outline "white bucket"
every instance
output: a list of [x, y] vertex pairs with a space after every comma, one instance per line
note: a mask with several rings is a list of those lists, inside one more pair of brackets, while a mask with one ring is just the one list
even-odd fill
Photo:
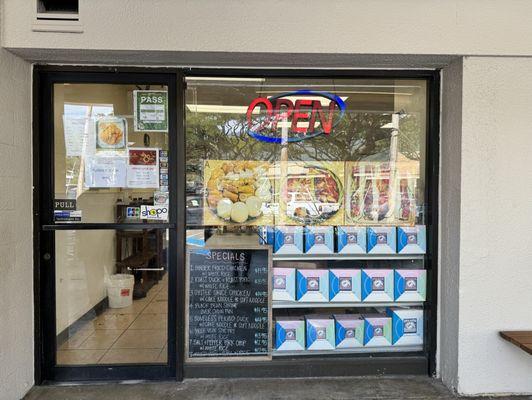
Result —
[[131, 305], [133, 300], [133, 295], [134, 279], [133, 275], [125, 274], [117, 274], [109, 276], [106, 284], [109, 303], [109, 308], [123, 308]]

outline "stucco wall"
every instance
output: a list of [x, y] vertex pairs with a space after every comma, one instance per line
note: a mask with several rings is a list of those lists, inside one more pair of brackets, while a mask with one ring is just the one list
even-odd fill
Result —
[[[520, 58], [465, 58], [463, 69], [460, 216], [458, 371], [456, 384], [459, 392], [467, 394], [490, 393], [532, 393], [532, 357], [498, 336], [498, 330], [518, 330], [532, 329], [532, 226], [532, 170], [531, 166], [532, 140], [532, 127], [530, 121], [532, 105], [532, 59]], [[442, 353], [448, 350], [442, 341]]]
[[0, 49], [0, 217], [0, 399], [20, 399], [33, 383], [33, 263], [32, 210], [31, 147], [31, 76], [30, 65], [4, 50]]
[[3, 45], [7, 47], [146, 50], [318, 53], [399, 54], [472, 54], [521, 55], [532, 54], [532, 26], [529, 21], [532, 10], [532, 3], [527, 0], [382, 0], [378, 1], [358, 0], [337, 0], [333, 2], [320, 0], [250, 0], [246, 1], [236, 0], [168, 0], [156, 1], [130, 0], [80, 0], [79, 4], [83, 34], [71, 34], [32, 32], [35, 13], [35, 1], [5, 0], [6, 21]]

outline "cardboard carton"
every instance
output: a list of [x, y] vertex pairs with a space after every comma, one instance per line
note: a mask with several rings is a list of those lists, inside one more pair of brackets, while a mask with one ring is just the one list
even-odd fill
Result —
[[312, 254], [334, 254], [334, 226], [306, 226], [305, 229], [305, 253]]
[[423, 225], [418, 225], [414, 227], [397, 227], [397, 252], [400, 254], [426, 254], [426, 227]]
[[329, 302], [329, 270], [307, 269], [298, 269], [296, 274], [297, 278], [296, 285], [296, 297], [297, 301], [308, 302]]
[[281, 226], [275, 228], [274, 249], [275, 254], [303, 254], [303, 227], [299, 226]]
[[273, 288], [272, 293], [272, 301], [296, 301], [296, 272], [295, 268], [273, 268], [273, 272], [272, 285]]
[[396, 254], [396, 227], [367, 227], [367, 250], [368, 254]]
[[301, 351], [305, 350], [305, 320], [301, 317], [278, 317], [275, 322], [275, 337], [274, 348], [278, 351]]
[[329, 298], [331, 302], [361, 302], [361, 270], [357, 269], [331, 269], [329, 272]]
[[423, 310], [421, 309], [394, 308], [387, 308], [387, 315], [392, 318], [392, 344], [395, 346], [406, 346], [423, 345]]
[[401, 302], [424, 301], [426, 300], [426, 270], [410, 270], [396, 269], [394, 272], [394, 295], [395, 301]]
[[364, 254], [367, 252], [366, 245], [366, 238], [367, 232], [365, 227], [341, 226], [337, 226], [337, 252], [340, 254]]
[[335, 342], [336, 348], [353, 348], [362, 347], [364, 343], [364, 320], [360, 315], [354, 314], [338, 314], [333, 316], [335, 321]]
[[363, 269], [361, 274], [362, 288], [361, 293], [363, 302], [394, 302], [394, 294], [393, 271], [392, 269]]
[[268, 245], [274, 245], [275, 230], [274, 227], [270, 226], [263, 226], [258, 228], [259, 244]]
[[335, 347], [335, 335], [334, 320], [331, 316], [325, 315], [309, 315], [305, 317], [306, 325], [306, 344], [308, 350], [333, 350]]
[[364, 316], [364, 346], [371, 347], [387, 347], [392, 345], [392, 326], [391, 317], [384, 315], [377, 314], [373, 315], [368, 315]]

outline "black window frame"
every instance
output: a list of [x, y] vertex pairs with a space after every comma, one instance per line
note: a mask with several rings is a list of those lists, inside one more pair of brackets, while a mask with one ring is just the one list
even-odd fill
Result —
[[[177, 267], [180, 263], [176, 244], [185, 241], [176, 229], [184, 219], [184, 213], [180, 213], [178, 209], [184, 209], [184, 192], [177, 189], [184, 186], [183, 164], [178, 161], [184, 159], [183, 146], [178, 143], [183, 139], [182, 119], [178, 118], [181, 97], [178, 92], [182, 86], [179, 72], [174, 69], [156, 69], [78, 68], [43, 66], [36, 66], [34, 70], [34, 108], [33, 145], [34, 159], [33, 170], [34, 192], [34, 292], [35, 314], [35, 380], [37, 384], [45, 382], [75, 381], [124, 380], [138, 379], [155, 380], [182, 379], [182, 350], [177, 345], [183, 341], [179, 336], [182, 317], [179, 311], [184, 300], [182, 288], [178, 287], [184, 278], [179, 276]], [[83, 223], [53, 224], [54, 165], [53, 86], [60, 83], [99, 84], [139, 84], [165, 85], [168, 89], [169, 134], [169, 189], [170, 201], [178, 206], [169, 209], [169, 223]], [[166, 364], [60, 365], [56, 365], [55, 265], [55, 230], [123, 230], [127, 229], [167, 229], [169, 233], [168, 260], [168, 358]]]
[[183, 68], [183, 77], [219, 77], [266, 78], [301, 78], [396, 79], [424, 79], [427, 83], [426, 93], [427, 119], [425, 149], [426, 153], [425, 172], [425, 190], [424, 197], [426, 201], [427, 252], [424, 258], [424, 265], [427, 272], [427, 296], [424, 305], [424, 350], [417, 352], [384, 352], [338, 355], [306, 355], [298, 357], [289, 357], [275, 358], [267, 362], [197, 362], [184, 364], [184, 378], [202, 378], [277, 377], [353, 376], [370, 375], [425, 375], [432, 376], [436, 375], [438, 275], [439, 157], [440, 117], [440, 80], [441, 70], [394, 70], [330, 69], [274, 69], [234, 68]]
[[[166, 68], [67, 66], [39, 65], [34, 67], [33, 84], [33, 115], [34, 243], [35, 361], [35, 380], [37, 384], [59, 381], [121, 380], [130, 379], [167, 380], [202, 377], [240, 377], [345, 376], [376, 374], [416, 374], [433, 376], [436, 372], [438, 276], [439, 156], [440, 126], [440, 70], [276, 69], [236, 68]], [[300, 358], [275, 359], [267, 362], [184, 363], [184, 336], [185, 288], [185, 182], [185, 78], [188, 76], [315, 78], [337, 78], [368, 79], [375, 78], [402, 79], [423, 79], [427, 81], [427, 103], [426, 172], [425, 198], [427, 202], [426, 219], [428, 244], [424, 263], [427, 270], [427, 300], [425, 304], [425, 338], [424, 351], [411, 353], [391, 353], [326, 356], [308, 356]], [[55, 305], [49, 293], [55, 293], [54, 282], [48, 266], [54, 258], [46, 259], [54, 247], [53, 232], [60, 229], [73, 229], [73, 225], [55, 225], [51, 223], [51, 199], [46, 199], [46, 193], [53, 193], [46, 170], [54, 151], [48, 140], [54, 127], [50, 120], [53, 114], [51, 84], [65, 82], [84, 83], [139, 83], [135, 78], [165, 75], [169, 92], [170, 130], [173, 125], [176, 136], [173, 146], [170, 141], [169, 165], [176, 173], [170, 176], [170, 201], [177, 206], [171, 209], [169, 224], [150, 224], [149, 227], [170, 229], [172, 245], [169, 249], [169, 258], [174, 267], [169, 269], [169, 278], [175, 282], [169, 288], [169, 326], [175, 326], [174, 344], [169, 344], [169, 366], [115, 365], [108, 369], [104, 366], [56, 367], [50, 364], [50, 353], [56, 351], [46, 346], [52, 338], [55, 344], [54, 330], [49, 333], [51, 311], [55, 322]], [[80, 224], [75, 229], [129, 229], [128, 224]]]

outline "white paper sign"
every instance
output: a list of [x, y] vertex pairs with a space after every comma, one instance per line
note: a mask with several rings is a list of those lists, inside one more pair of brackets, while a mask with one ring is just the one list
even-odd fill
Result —
[[128, 148], [128, 155], [127, 178], [127, 188], [159, 188], [159, 149], [155, 148]]
[[87, 158], [85, 162], [85, 186], [89, 188], [121, 188], [126, 187], [127, 159], [123, 157], [103, 157], [93, 156]]
[[141, 219], [152, 220], [168, 220], [168, 206], [159, 206], [141, 205]]
[[72, 157], [81, 156], [84, 152], [84, 147], [87, 148], [90, 131], [90, 119], [83, 117], [73, 117], [63, 116], [64, 135], [65, 141], [66, 157]]

